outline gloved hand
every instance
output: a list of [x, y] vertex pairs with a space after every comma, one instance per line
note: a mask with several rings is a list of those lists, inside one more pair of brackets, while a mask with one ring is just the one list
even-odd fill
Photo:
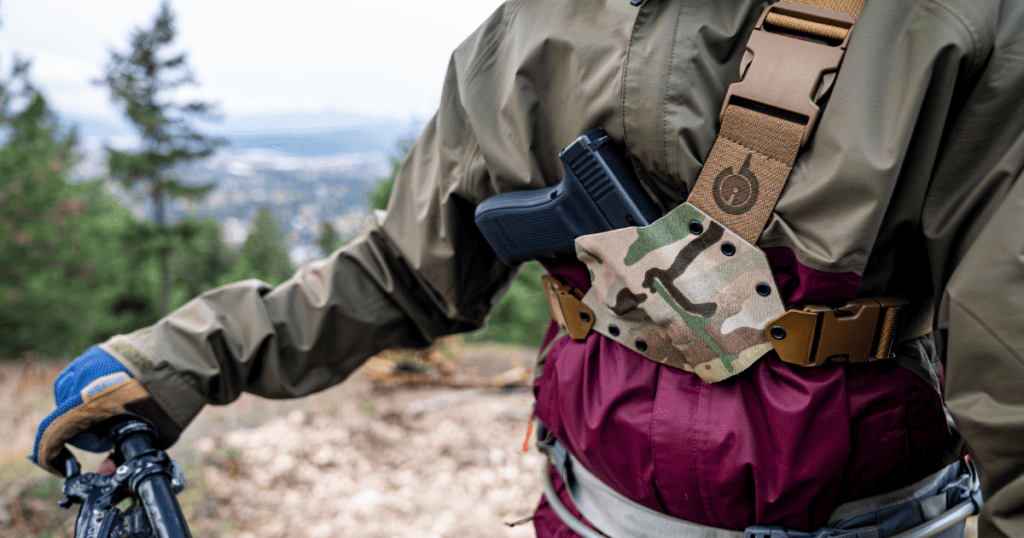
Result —
[[37, 432], [33, 454], [30, 459], [45, 470], [62, 476], [62, 462], [68, 454], [65, 443], [94, 452], [102, 452], [112, 448], [112, 443], [101, 434], [87, 430], [91, 427], [119, 415], [127, 415], [147, 420], [147, 410], [153, 410], [153, 403], [145, 389], [120, 362], [98, 347], [92, 346], [60, 373], [55, 382], [55, 398], [58, 408], [43, 420]]

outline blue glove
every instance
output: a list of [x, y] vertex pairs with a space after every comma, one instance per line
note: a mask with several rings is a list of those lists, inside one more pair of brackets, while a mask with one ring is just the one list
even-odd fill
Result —
[[66, 455], [65, 443], [94, 452], [102, 452], [112, 448], [112, 443], [101, 434], [90, 432], [89, 428], [118, 415], [134, 416], [146, 420], [146, 416], [140, 416], [138, 410], [152, 407], [149, 395], [142, 386], [123, 365], [99, 347], [93, 346], [60, 373], [55, 382], [55, 398], [58, 408], [43, 420], [37, 432], [33, 454], [30, 459], [45, 470], [60, 475]]

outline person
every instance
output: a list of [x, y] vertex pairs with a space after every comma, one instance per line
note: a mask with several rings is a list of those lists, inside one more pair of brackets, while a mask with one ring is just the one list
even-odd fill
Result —
[[[737, 375], [715, 383], [642, 357], [595, 330], [579, 341], [553, 325], [547, 332], [535, 383], [536, 415], [575, 460], [619, 494], [658, 513], [707, 526], [740, 531], [757, 524], [808, 532], [824, 526], [836, 506], [905, 487], [955, 462], [966, 451], [978, 468], [985, 502], [979, 521], [980, 536], [1024, 536], [1024, 360], [1024, 62], [1024, 4], [1008, 0], [868, 1], [859, 14], [832, 89], [819, 100], [821, 115], [756, 243], [766, 253], [785, 304], [839, 304], [858, 297], [919, 295], [938, 304], [926, 334], [897, 343], [894, 360], [794, 368], [771, 352]], [[89, 444], [83, 428], [115, 413], [131, 412], [155, 424], [169, 445], [206, 403], [227, 404], [244, 391], [272, 398], [301, 397], [340, 382], [372, 354], [392, 346], [424, 346], [440, 336], [478, 328], [516, 271], [499, 260], [474, 226], [474, 207], [500, 193], [551, 186], [563, 178], [557, 151], [593, 127], [602, 127], [623, 150], [645, 189], [664, 213], [686, 201], [717, 138], [721, 106], [730, 84], [740, 79], [740, 62], [765, 0], [712, 2], [597, 0], [560, 1], [512, 0], [504, 4], [453, 52], [439, 107], [400, 169], [386, 215], [359, 238], [276, 287], [248, 280], [206, 292], [146, 329], [112, 338], [74, 361], [55, 383], [59, 408], [41, 424], [36, 461], [51, 472], [63, 443]], [[533, 520], [539, 537], [575, 536], [543, 497]], [[579, 260], [561, 259], [546, 266], [562, 283], [586, 291], [590, 276]], [[124, 372], [130, 379], [95, 397], [96, 380]], [[557, 471], [550, 471], [559, 500], [580, 517]], [[806, 0], [827, 10], [835, 0]]]

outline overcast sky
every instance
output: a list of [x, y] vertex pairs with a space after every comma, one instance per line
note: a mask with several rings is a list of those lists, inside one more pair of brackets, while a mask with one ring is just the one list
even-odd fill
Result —
[[[177, 16], [178, 37], [172, 50], [186, 51], [198, 82], [197, 97], [218, 102], [228, 118], [277, 113], [335, 111], [407, 119], [427, 120], [437, 108], [441, 86], [451, 51], [500, 4], [500, 0], [448, 0], [440, 3], [417, 0], [364, 1], [286, 0], [175, 0], [171, 5]], [[100, 76], [111, 48], [127, 51], [129, 34], [134, 27], [151, 26], [159, 7], [159, 0], [101, 0], [90, 2], [67, 0], [1, 0], [0, 5], [0, 70], [8, 72], [13, 52], [32, 59], [31, 75], [55, 109], [78, 116], [116, 118], [118, 114], [103, 88], [90, 85], [90, 80]]]

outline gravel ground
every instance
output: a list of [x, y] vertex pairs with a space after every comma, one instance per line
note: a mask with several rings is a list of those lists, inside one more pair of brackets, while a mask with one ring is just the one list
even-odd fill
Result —
[[[379, 368], [389, 363], [374, 359], [337, 387], [301, 400], [282, 403], [248, 397], [227, 407], [205, 409], [170, 453], [180, 460], [200, 463], [209, 521], [220, 521], [219, 535], [228, 538], [342, 537], [391, 538], [414, 537], [534, 537], [533, 524], [506, 525], [531, 516], [541, 496], [540, 471], [544, 457], [531, 444], [527, 453], [522, 450], [534, 397], [526, 384], [509, 388], [451, 388], [394, 384], [394, 376], [384, 376]], [[479, 352], [459, 350], [458, 371], [487, 377], [532, 364], [534, 350], [487, 350]], [[247, 430], [247, 421], [263, 423]]]
[[203, 473], [209, 493], [219, 500], [218, 516], [232, 516], [238, 527], [224, 536], [241, 538], [330, 537], [351, 536], [388, 538], [534, 536], [531, 523], [510, 527], [505, 524], [531, 516], [540, 496], [540, 471], [543, 458], [533, 447], [525, 454], [522, 449], [532, 397], [530, 393], [468, 390], [399, 391], [380, 401], [371, 414], [362, 409], [327, 417], [298, 410], [255, 429], [200, 439], [195, 447], [209, 462]]

